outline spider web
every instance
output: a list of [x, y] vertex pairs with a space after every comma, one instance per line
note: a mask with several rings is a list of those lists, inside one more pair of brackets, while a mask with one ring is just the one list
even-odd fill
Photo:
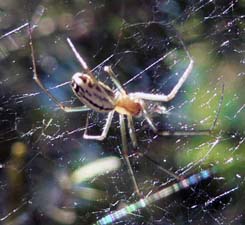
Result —
[[[220, 108], [217, 123], [213, 133], [207, 136], [177, 136], [163, 137], [155, 135], [144, 120], [139, 118], [134, 120], [139, 148], [134, 150], [129, 140], [130, 159], [139, 187], [145, 196], [155, 192], [177, 180], [161, 171], [156, 166], [138, 155], [137, 151], [146, 154], [166, 169], [180, 176], [186, 177], [207, 168], [216, 168], [217, 172], [213, 177], [190, 188], [174, 194], [119, 220], [116, 224], [244, 224], [244, 153], [244, 94], [244, 1], [127, 1], [118, 1], [41, 1], [37, 4], [26, 1], [12, 1], [0, 2], [1, 11], [0, 64], [1, 69], [0, 84], [1, 97], [0, 114], [1, 171], [0, 176], [0, 224], [92, 224], [106, 215], [138, 200], [133, 194], [133, 186], [120, 155], [121, 143], [118, 116], [114, 118], [108, 136], [103, 142], [84, 140], [82, 136], [85, 129], [87, 113], [64, 113], [41, 91], [32, 79], [31, 58], [28, 42], [27, 19], [38, 17], [39, 10], [42, 6], [45, 10], [33, 32], [34, 47], [38, 72], [43, 83], [59, 99], [66, 105], [78, 106], [79, 102], [71, 91], [69, 84], [72, 75], [81, 69], [66, 42], [66, 38], [70, 37], [98, 79], [111, 87], [114, 86], [103, 72], [103, 65], [112, 65], [121, 83], [128, 92], [142, 91], [148, 93], [169, 93], [189, 63], [181, 42], [183, 41], [195, 61], [194, 70], [174, 100], [165, 104], [147, 104], [148, 109], [157, 127], [162, 130], [205, 130], [211, 128]], [[107, 115], [90, 112], [88, 133], [93, 134], [100, 133]], [[84, 168], [92, 162], [95, 175], [89, 178], [74, 178], [77, 171]], [[163, 106], [167, 108], [167, 113], [162, 114], [157, 113]], [[99, 159], [104, 159], [106, 163], [102, 168]], [[220, 101], [223, 97], [223, 102], [220, 107]]]

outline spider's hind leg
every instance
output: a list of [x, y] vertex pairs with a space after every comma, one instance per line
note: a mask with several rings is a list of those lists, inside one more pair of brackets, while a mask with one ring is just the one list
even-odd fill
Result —
[[108, 113], [108, 117], [107, 117], [105, 125], [104, 125], [102, 133], [99, 135], [89, 135], [87, 134], [88, 122], [88, 118], [87, 118], [85, 130], [83, 137], [84, 139], [97, 140], [101, 141], [105, 139], [108, 133], [112, 120], [114, 113], [114, 111], [112, 111]]
[[[157, 168], [165, 173], [178, 180], [182, 179], [177, 175], [164, 168], [156, 161], [147, 155], [138, 151], [137, 154], [138, 155], [141, 157], [142, 157], [154, 164]], [[138, 148], [138, 145], [135, 133], [135, 130], [132, 118], [131, 116], [127, 116], [128, 122], [129, 134], [134, 148]], [[152, 126], [153, 126], [155, 130], [153, 131], [157, 131], [150, 118], [148, 118], [148, 124], [150, 120], [150, 122]]]
[[129, 135], [132, 142], [133, 147], [136, 148], [138, 147], [137, 139], [135, 133], [135, 128], [133, 122], [132, 116], [129, 116], [128, 114], [127, 119], [128, 123]]
[[[149, 114], [146, 109], [143, 109], [142, 112], [143, 112], [143, 116], [146, 120], [149, 125], [155, 134], [159, 135], [160, 136], [189, 136], [210, 135], [211, 133], [211, 129], [199, 130], [163, 130], [159, 130], [154, 124]], [[168, 113], [165, 108], [165, 107], [160, 108], [156, 110], [159, 110], [159, 112], [156, 111], [157, 113], [162, 114], [166, 114]]]
[[122, 155], [127, 166], [129, 174], [133, 183], [134, 187], [134, 189], [137, 195], [141, 198], [142, 196], [139, 190], [132, 167], [128, 157], [127, 136], [126, 138], [126, 128], [125, 124], [124, 115], [120, 114], [119, 113], [120, 127], [122, 143]]

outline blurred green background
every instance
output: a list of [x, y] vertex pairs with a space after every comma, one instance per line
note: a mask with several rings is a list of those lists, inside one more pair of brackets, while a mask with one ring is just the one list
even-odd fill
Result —
[[[168, 115], [151, 114], [157, 127], [163, 130], [203, 130], [211, 128], [219, 109], [219, 101], [223, 99], [214, 133], [207, 136], [179, 136], [161, 137], [154, 134], [144, 120], [136, 119], [135, 124], [139, 147], [136, 152], [129, 141], [130, 159], [139, 187], [145, 195], [158, 190], [173, 179], [157, 169], [156, 165], [150, 163], [137, 155], [137, 151], [147, 154], [165, 168], [181, 176], [187, 176], [207, 168], [216, 167], [217, 171], [213, 178], [201, 183], [193, 188], [180, 192], [160, 201], [135, 215], [123, 219], [117, 224], [244, 224], [244, 173], [245, 166], [244, 161], [245, 93], [244, 89], [245, 53], [244, 31], [245, 27], [245, 1], [179, 1], [175, 0], [163, 1], [84, 1], [80, 0], [8, 1], [0, 0], [0, 89], [1, 93], [0, 114], [0, 164], [0, 224], [91, 224], [110, 212], [133, 202], [137, 199], [133, 194], [133, 188], [122, 159], [120, 168], [115, 157], [115, 170], [89, 179], [80, 183], [71, 179], [73, 172], [99, 159], [113, 156], [120, 158], [121, 143], [118, 116], [115, 116], [107, 138], [103, 142], [84, 140], [82, 136], [84, 131], [87, 115], [89, 115], [89, 133], [96, 134], [100, 132], [104, 124], [106, 115], [93, 113], [75, 113], [65, 114], [42, 92], [32, 78], [32, 66], [27, 27], [10, 32], [29, 21], [36, 21], [42, 7], [45, 9], [32, 33], [37, 67], [40, 78], [46, 87], [51, 88], [52, 93], [65, 104], [79, 106], [79, 102], [73, 94], [69, 85], [72, 74], [82, 70], [67, 43], [65, 38], [70, 37], [77, 49], [100, 80], [113, 87], [110, 81], [103, 72], [103, 66], [112, 65], [120, 81], [128, 92], [141, 91], [152, 93], [167, 93], [173, 88], [179, 77], [188, 65], [188, 59], [179, 39], [176, 34], [182, 39], [195, 61], [195, 69], [174, 100], [164, 105], [169, 111]], [[166, 59], [147, 69], [147, 67], [173, 50]], [[155, 105], [149, 105], [150, 113]]]

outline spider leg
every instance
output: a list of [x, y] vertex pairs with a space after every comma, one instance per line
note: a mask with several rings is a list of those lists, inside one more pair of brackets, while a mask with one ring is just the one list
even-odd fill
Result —
[[131, 164], [128, 157], [128, 150], [127, 143], [126, 130], [124, 118], [124, 115], [120, 114], [119, 115], [120, 127], [122, 143], [122, 154], [123, 158], [126, 163], [128, 170], [130, 176], [133, 183], [135, 192], [136, 192], [139, 197], [143, 197], [142, 196], [140, 193], [135, 177], [132, 169]]
[[190, 61], [188, 66], [181, 77], [179, 79], [177, 83], [168, 95], [162, 94], [153, 94], [141, 92], [130, 93], [129, 95], [132, 97], [142, 99], [153, 101], [167, 102], [171, 100], [175, 97], [179, 90], [182, 86], [191, 73], [193, 69], [194, 64], [194, 60], [188, 55]]
[[70, 107], [64, 106], [62, 103], [63, 108], [61, 108], [63, 111], [68, 112], [81, 112], [90, 111], [91, 109], [85, 105], [84, 106]]
[[152, 129], [154, 133], [157, 133], [158, 131], [150, 117], [145, 109], [144, 108], [142, 109], [143, 115], [148, 123]]
[[212, 131], [208, 129], [206, 130], [196, 130], [198, 131], [192, 130], [187, 131], [183, 130], [179, 130], [167, 131], [156, 131], [157, 135], [162, 136], [200, 136], [198, 135], [202, 136], [206, 136], [210, 135]]
[[[158, 169], [169, 175], [178, 180], [182, 179], [181, 178], [168, 170], [164, 168], [156, 161], [150, 157], [145, 154], [141, 153], [142, 152], [137, 152], [138, 155], [145, 158], [146, 159], [152, 163], [157, 166]], [[135, 133], [135, 130], [132, 118], [132, 116], [127, 116], [128, 120], [129, 134], [134, 148], [138, 147], [137, 141]]]
[[94, 82], [98, 82], [97, 81], [90, 69], [85, 61], [81, 56], [76, 49], [74, 45], [70, 39], [71, 38], [67, 38], [67, 41], [73, 52], [79, 62], [87, 74], [92, 78]]
[[101, 141], [105, 139], [108, 133], [109, 129], [111, 125], [112, 119], [115, 111], [112, 111], [108, 113], [108, 118], [107, 116], [106, 122], [103, 128], [103, 130], [101, 134], [102, 135], [88, 135], [87, 133], [88, 121], [88, 117], [87, 120], [86, 125], [85, 132], [83, 136], [84, 139], [97, 140]]
[[107, 73], [110, 77], [112, 81], [118, 89], [121, 94], [126, 94], [126, 91], [125, 91], [120, 83], [116, 77], [115, 74], [112, 69], [111, 66], [105, 66], [104, 69], [105, 73], [106, 71]]
[[137, 148], [138, 146], [137, 139], [135, 134], [135, 130], [132, 117], [133, 116], [129, 116], [128, 114], [127, 119], [128, 123], [129, 135], [132, 142], [134, 148]]
[[34, 49], [33, 44], [30, 25], [29, 26], [29, 44], [31, 51], [32, 64], [33, 70], [33, 78], [34, 80], [38, 85], [44, 92], [45, 94], [49, 96], [49, 98], [59, 106], [59, 108], [66, 112], [75, 112], [88, 111], [91, 109], [86, 106], [76, 107], [68, 107], [63, 104], [55, 97], [49, 92], [47, 88], [45, 88], [41, 81], [40, 81], [36, 66], [35, 59]]
[[186, 131], [182, 130], [177, 131], [162, 131], [157, 129], [154, 124], [152, 120], [146, 110], [144, 108], [142, 109], [143, 115], [144, 117], [152, 129], [154, 133], [155, 133], [160, 136], [187, 136], [210, 135], [212, 130], [211, 129], [195, 131], [195, 130]]
[[157, 134], [161, 136], [189, 136], [206, 135], [210, 135], [214, 133], [214, 130], [217, 124], [218, 118], [220, 114], [221, 110], [221, 107], [223, 103], [224, 95], [224, 84], [222, 84], [222, 87], [221, 94], [218, 106], [216, 115], [215, 116], [214, 120], [210, 129], [202, 130], [194, 130], [186, 131], [182, 130], [178, 131], [157, 131]]

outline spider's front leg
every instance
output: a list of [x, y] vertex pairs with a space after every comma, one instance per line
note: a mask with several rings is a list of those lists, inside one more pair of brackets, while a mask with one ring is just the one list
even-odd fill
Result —
[[32, 33], [30, 26], [29, 28], [29, 44], [31, 51], [32, 66], [33, 74], [33, 78], [34, 80], [37, 84], [50, 99], [62, 110], [66, 112], [79, 112], [88, 111], [91, 109], [86, 106], [86, 105], [79, 107], [72, 107], [66, 106], [57, 99], [43, 84], [39, 78], [39, 75], [37, 71], [35, 55], [33, 43], [32, 36], [31, 31]]

